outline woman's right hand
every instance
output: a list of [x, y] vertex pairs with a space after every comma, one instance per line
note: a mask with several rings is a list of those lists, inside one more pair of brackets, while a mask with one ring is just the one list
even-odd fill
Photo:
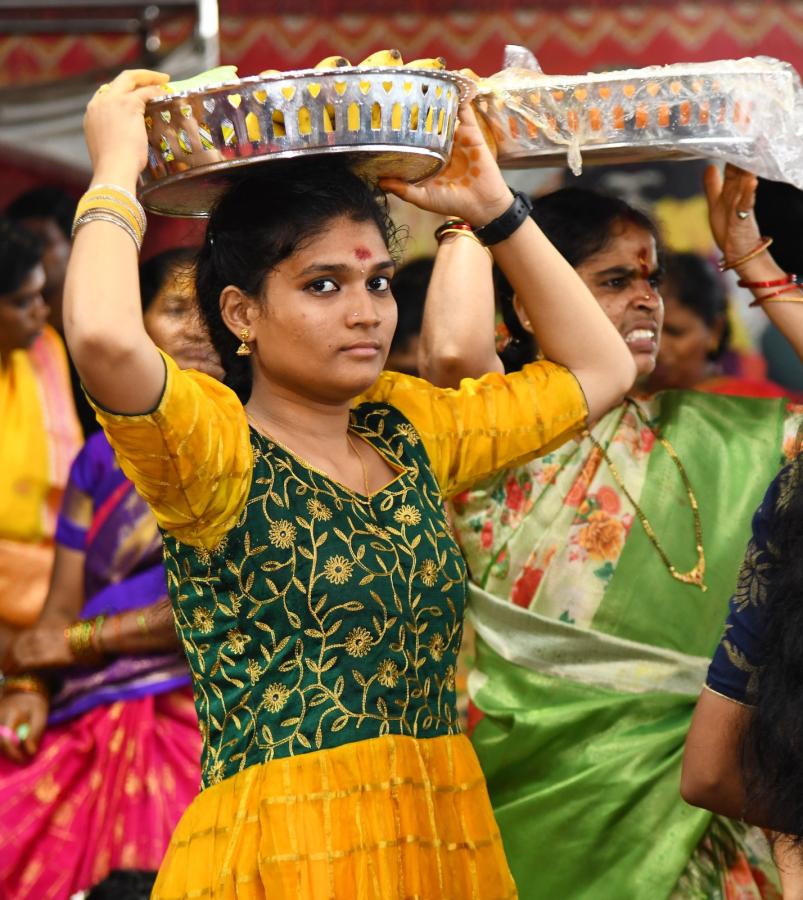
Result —
[[84, 131], [96, 182], [111, 182], [123, 187], [134, 187], [138, 176], [147, 164], [147, 137], [144, 116], [145, 106], [148, 101], [165, 93], [165, 86], [169, 80], [168, 74], [147, 70], [125, 70], [107, 85], [101, 86], [89, 102], [84, 119]]
[[507, 211], [513, 201], [511, 193], [478, 124], [477, 116], [470, 102], [466, 101], [461, 104], [451, 157], [446, 167], [434, 177], [418, 184], [411, 184], [395, 178], [380, 178], [380, 187], [423, 209], [448, 216], [461, 216], [477, 229]]
[[[3, 695], [0, 699], [0, 753], [17, 762], [22, 762], [36, 753], [45, 730], [49, 708], [49, 699], [40, 693], [19, 691]], [[22, 725], [28, 725], [28, 732], [24, 740], [18, 740], [17, 729]]]
[[66, 637], [63, 625], [55, 625], [39, 624], [18, 634], [11, 644], [3, 661], [3, 671], [10, 675], [22, 672], [61, 667], [73, 664], [75, 660]]

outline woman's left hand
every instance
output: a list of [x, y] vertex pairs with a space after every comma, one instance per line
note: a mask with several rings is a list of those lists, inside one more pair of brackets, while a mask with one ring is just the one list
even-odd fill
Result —
[[756, 176], [731, 164], [726, 164], [723, 178], [716, 166], [710, 166], [706, 169], [704, 183], [711, 229], [716, 242], [726, 260], [736, 260], [751, 253], [759, 244], [761, 237], [754, 213], [755, 198], [758, 181]]
[[466, 101], [461, 104], [451, 158], [445, 168], [434, 177], [420, 184], [409, 184], [399, 179], [384, 178], [379, 181], [382, 188], [421, 208], [445, 215], [462, 217], [476, 228], [486, 224], [505, 212], [512, 203], [511, 193], [477, 123], [476, 116], [470, 102]]
[[5, 694], [0, 701], [0, 753], [17, 762], [24, 762], [26, 758], [35, 755], [45, 730], [49, 708], [49, 699], [42, 694], [22, 691]]
[[7, 651], [2, 668], [5, 674], [11, 674], [42, 669], [48, 669], [71, 665], [75, 661], [65, 634], [63, 625], [40, 624], [18, 634]]

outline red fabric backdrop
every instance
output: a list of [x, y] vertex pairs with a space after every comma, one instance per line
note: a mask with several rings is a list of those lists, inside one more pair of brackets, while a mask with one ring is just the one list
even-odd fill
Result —
[[[341, 54], [356, 62], [381, 47], [399, 47], [407, 59], [442, 54], [453, 68], [468, 66], [485, 75], [500, 68], [505, 43], [521, 44], [534, 51], [546, 72], [571, 74], [597, 69], [725, 58], [762, 54], [783, 58], [803, 71], [803, 3], [778, 0], [735, 3], [715, 2], [679, 3], [668, 0], [631, 0], [626, 5], [610, 0], [587, 0], [581, 5], [563, 0], [540, 0], [539, 4], [502, 0], [319, 0], [306, 3], [290, 0], [221, 0], [221, 62], [238, 64], [242, 75], [268, 68], [283, 69], [305, 67], [330, 54]], [[102, 69], [122, 68], [136, 57], [138, 44], [133, 36], [57, 35], [0, 37], [0, 85], [56, 81]], [[0, 167], [0, 209], [21, 190], [42, 180], [71, 183], [77, 191], [83, 186], [71, 174], [35, 171], [18, 162]], [[190, 34], [193, 19], [181, 16], [169, 19], [160, 30], [164, 49]], [[156, 243], [163, 244], [187, 229], [162, 224], [153, 228]]]

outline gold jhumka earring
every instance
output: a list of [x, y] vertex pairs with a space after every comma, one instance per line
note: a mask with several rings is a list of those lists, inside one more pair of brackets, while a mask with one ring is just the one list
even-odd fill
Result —
[[235, 353], [239, 356], [248, 356], [252, 354], [252, 351], [250, 347], [246, 342], [250, 337], [250, 332], [248, 328], [243, 328], [240, 333], [241, 342]]

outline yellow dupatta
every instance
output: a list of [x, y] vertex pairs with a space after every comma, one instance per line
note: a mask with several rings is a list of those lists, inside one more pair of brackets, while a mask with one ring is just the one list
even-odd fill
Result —
[[0, 622], [22, 627], [35, 621], [44, 600], [52, 566], [55, 524], [71, 462], [81, 445], [82, 437], [72, 398], [66, 355], [61, 339], [52, 328], [48, 327], [29, 350], [14, 350], [0, 373]]

